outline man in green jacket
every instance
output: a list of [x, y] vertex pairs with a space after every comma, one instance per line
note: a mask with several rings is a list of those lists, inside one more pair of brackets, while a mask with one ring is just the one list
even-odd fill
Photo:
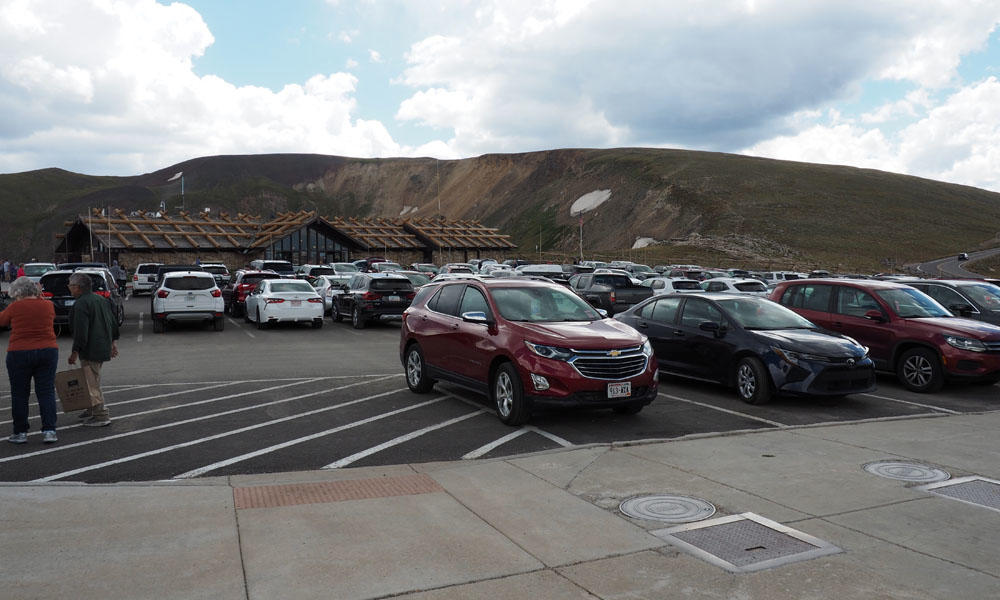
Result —
[[89, 381], [92, 407], [81, 414], [85, 426], [99, 427], [108, 425], [112, 422], [100, 388], [100, 375], [102, 364], [118, 355], [117, 341], [119, 337], [118, 325], [107, 300], [92, 292], [92, 281], [89, 275], [82, 273], [75, 273], [70, 276], [68, 284], [71, 293], [75, 299], [71, 316], [73, 339], [72, 352], [68, 358], [69, 365], [74, 365], [78, 357]]

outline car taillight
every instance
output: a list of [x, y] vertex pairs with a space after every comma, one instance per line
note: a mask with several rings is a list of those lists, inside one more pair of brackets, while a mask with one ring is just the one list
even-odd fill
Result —
[[133, 281], [138, 281], [139, 279], [138, 275], [133, 275]]
[[109, 292], [111, 291], [95, 291], [96, 294], [106, 298], [110, 298], [111, 293]]
[[53, 298], [54, 296], [55, 295], [51, 292], [43, 291], [41, 294], [42, 297], [47, 298]]
[[169, 293], [167, 290], [161, 289], [157, 291], [157, 297], [160, 298], [164, 298], [168, 297]]
[[283, 303], [285, 300], [281, 298], [268, 298], [270, 299], [266, 299], [266, 304], [279, 303]]
[[380, 295], [370, 291], [368, 291], [361, 296], [362, 300], [369, 301], [377, 300], [381, 298]]
[[407, 294], [406, 293], [405, 298], [412, 300], [414, 298], [415, 298], [416, 293], [415, 292], [411, 292]]
[[221, 290], [217, 289], [213, 289], [211, 292], [212, 297], [218, 298], [221, 297]]
[[610, 301], [611, 303], [615, 303], [616, 301], [616, 295], [614, 291], [613, 290], [610, 294]]
[[320, 298], [309, 298], [307, 301], [311, 303], [321, 303], [324, 301]]

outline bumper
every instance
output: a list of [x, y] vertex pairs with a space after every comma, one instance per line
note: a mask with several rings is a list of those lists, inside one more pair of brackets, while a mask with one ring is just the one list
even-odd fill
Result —
[[212, 320], [216, 318], [222, 318], [223, 312], [203, 311], [181, 311], [179, 312], [155, 313], [153, 318], [170, 322], [186, 322], [205, 321]]
[[361, 314], [364, 319], [373, 321], [378, 320], [402, 320], [402, 315], [406, 308], [407, 307], [401, 307], [399, 308], [371, 309], [362, 309]]
[[865, 359], [852, 367], [819, 363], [805, 362], [795, 365], [778, 360], [768, 365], [771, 376], [776, 388], [780, 393], [800, 395], [825, 396], [837, 396], [847, 394], [870, 392], [876, 390], [876, 379], [874, 365], [871, 359]]
[[985, 352], [972, 352], [953, 349], [949, 346], [941, 358], [947, 378], [953, 381], [969, 381], [986, 380], [1000, 375], [1000, 354]]
[[[637, 403], [644, 405], [648, 404], [654, 400], [658, 392], [657, 364], [653, 357], [647, 357], [646, 364], [639, 373], [627, 378], [610, 380], [585, 377], [567, 362], [542, 358], [530, 353], [526, 352], [517, 356], [516, 364], [524, 387], [525, 397], [530, 400], [531, 404], [538, 407], [585, 407], [606, 408]], [[626, 397], [609, 398], [608, 393], [609, 384], [626, 382], [631, 383], [631, 394]], [[531, 374], [544, 377], [549, 389], [539, 390], [533, 381]]]
[[283, 307], [278, 308], [273, 305], [269, 305], [263, 308], [261, 312], [261, 320], [271, 323], [276, 322], [310, 322], [323, 319], [323, 303], [308, 303], [304, 302], [300, 307]]

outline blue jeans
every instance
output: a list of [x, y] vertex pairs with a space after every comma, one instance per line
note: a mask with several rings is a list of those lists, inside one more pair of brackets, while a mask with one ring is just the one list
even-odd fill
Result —
[[42, 422], [42, 430], [55, 431], [57, 420], [54, 381], [58, 360], [58, 348], [45, 348], [32, 350], [8, 351], [6, 357], [6, 364], [11, 388], [13, 429], [14, 434], [27, 432], [29, 428], [28, 419], [28, 403], [33, 379]]

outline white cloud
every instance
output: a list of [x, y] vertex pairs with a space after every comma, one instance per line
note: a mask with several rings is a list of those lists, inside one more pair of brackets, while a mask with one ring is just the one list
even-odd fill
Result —
[[369, 58], [370, 62], [375, 63], [382, 63], [383, 59], [381, 55], [378, 51], [369, 48]]
[[345, 62], [345, 68], [349, 70], [353, 69], [359, 66], [359, 65], [358, 61], [357, 61], [352, 58], [348, 58]]
[[0, 6], [0, 121], [0, 173], [51, 165], [100, 174], [135, 174], [194, 157], [224, 153], [303, 152], [372, 156], [399, 155], [403, 151], [380, 122], [357, 119], [355, 92], [359, 81], [353, 74], [339, 73], [315, 75], [302, 84], [289, 84], [276, 93], [263, 87], [235, 86], [215, 76], [196, 77], [192, 69], [193, 58], [201, 55], [215, 41], [199, 14], [184, 4], [163, 5], [151, 0], [112, 2], [105, 0], [75, 0], [71, 2], [4, 1]]

